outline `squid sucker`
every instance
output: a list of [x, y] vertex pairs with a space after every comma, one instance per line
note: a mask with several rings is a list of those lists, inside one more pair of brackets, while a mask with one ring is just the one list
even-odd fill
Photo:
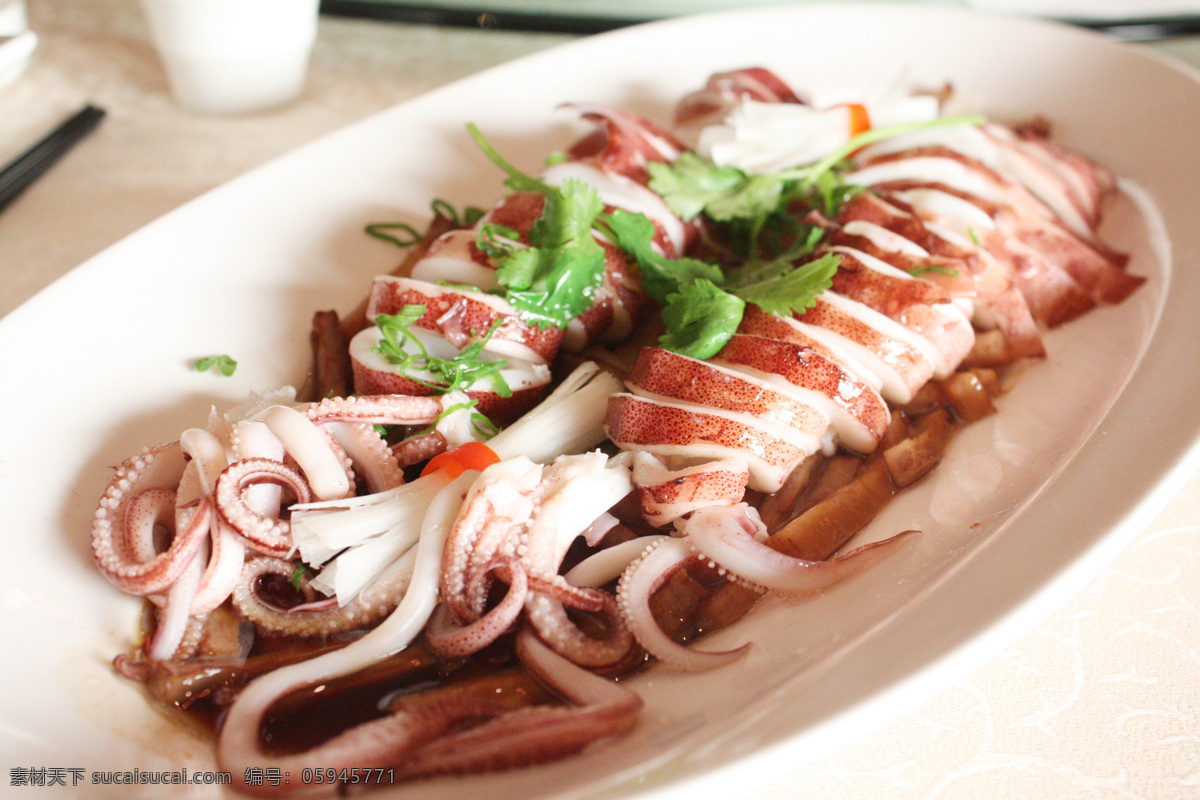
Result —
[[[299, 796], [337, 791], [334, 783], [281, 786], [246, 784], [250, 769], [350, 771], [387, 768], [398, 779], [520, 768], [571, 756], [635, 729], [644, 702], [624, 679], [641, 671], [731, 669], [754, 645], [712, 650], [703, 635], [733, 624], [768, 592], [793, 601], [853, 589], [855, 575], [903, 554], [922, 533], [907, 529], [864, 545], [854, 539], [896, 495], [935, 468], [956, 428], [992, 414], [1015, 366], [1045, 359], [1044, 333], [1102, 305], [1122, 302], [1143, 282], [1097, 232], [1118, 181], [1105, 168], [1049, 140], [1042, 126], [942, 117], [940, 97], [916, 92], [862, 104], [814, 107], [771, 70], [756, 67], [719, 73], [679, 101], [669, 124], [595, 104], [566, 106], [595, 127], [535, 176], [507, 165], [509, 192], [487, 210], [460, 216], [442, 207], [393, 274], [375, 277], [356, 313], [316, 312], [309, 399], [289, 387], [259, 395], [129, 459], [115, 470], [93, 516], [92, 547], [98, 571], [120, 591], [146, 598], [145, 639], [113, 661], [119, 675], [142, 682], [154, 700], [213, 720], [217, 761], [247, 794]], [[775, 206], [744, 216], [735, 193], [769, 180], [785, 185]], [[697, 187], [717, 174], [726, 194], [700, 199]]]

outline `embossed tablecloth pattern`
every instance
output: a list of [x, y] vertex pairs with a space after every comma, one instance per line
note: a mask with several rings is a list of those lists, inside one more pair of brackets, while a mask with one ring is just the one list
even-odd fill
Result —
[[[1200, 532], [1200, 480], [1198, 475], [1115, 561], [1072, 599], [998, 655], [905, 714], [863, 734], [861, 740], [794, 770], [785, 768], [747, 796], [781, 800], [857, 798], [1169, 798], [1200, 797]], [[568, 40], [566, 36], [446, 29], [323, 18], [307, 91], [301, 102], [274, 112], [242, 118], [207, 118], [174, 107], [134, 0], [31, 0], [29, 17], [42, 42], [26, 76], [0, 91], [0, 160], [5, 160], [86, 100], [108, 108], [109, 120], [0, 217], [0, 315], [7, 312], [67, 270], [180, 203], [300, 144], [428, 89], [511, 58]], [[1164, 44], [1161, 49], [1200, 63], [1200, 39]]]

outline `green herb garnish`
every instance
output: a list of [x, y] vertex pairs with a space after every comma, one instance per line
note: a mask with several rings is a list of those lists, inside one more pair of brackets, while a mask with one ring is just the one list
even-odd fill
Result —
[[650, 188], [662, 196], [670, 209], [684, 220], [691, 220], [702, 214], [717, 222], [739, 222], [750, 229], [750, 255], [757, 255], [758, 234], [776, 218], [786, 214], [790, 206], [798, 201], [807, 207], [820, 209], [826, 216], [834, 216], [842, 204], [863, 188], [845, 184], [840, 177], [846, 168], [846, 159], [857, 150], [871, 143], [915, 130], [946, 125], [982, 124], [981, 117], [946, 117], [934, 120], [890, 126], [866, 131], [855, 136], [816, 163], [775, 173], [761, 174], [748, 173], [734, 166], [719, 166], [695, 153], [686, 152], [674, 163], [652, 163], [647, 166], [651, 177]]
[[484, 348], [503, 320], [498, 318], [484, 334], [463, 348], [452, 358], [442, 358], [430, 354], [411, 328], [425, 313], [426, 305], [410, 304], [403, 307], [395, 315], [379, 314], [374, 321], [383, 337], [373, 349], [390, 363], [396, 365], [403, 376], [440, 393], [466, 390], [480, 380], [490, 379], [494, 391], [502, 397], [509, 397], [513, 393], [501, 374], [508, 361], [483, 359]]
[[193, 369], [199, 372], [209, 371], [215, 367], [222, 375], [227, 376], [233, 375], [237, 366], [237, 361], [226, 354], [209, 356], [197, 359], [193, 363]]
[[[373, 237], [405, 249], [419, 243], [423, 238], [423, 234], [410, 224], [399, 222], [368, 223], [364, 229], [365, 233]], [[435, 216], [449, 219], [453, 228], [472, 227], [485, 213], [484, 209], [473, 206], [466, 206], [461, 213], [450, 202], [440, 199], [434, 199], [430, 205]]]
[[952, 268], [936, 265], [923, 264], [913, 266], [908, 269], [908, 273], [914, 277], [918, 277], [928, 273], [937, 273], [952, 277], [958, 277], [958, 271]]
[[296, 561], [293, 570], [287, 580], [297, 591], [302, 591], [304, 583], [310, 579], [312, 574], [306, 565], [302, 562]]
[[717, 265], [693, 258], [671, 259], [661, 255], [652, 245], [655, 229], [646, 215], [619, 210], [607, 214], [594, 187], [572, 178], [556, 188], [526, 174], [499, 155], [474, 126], [467, 128], [485, 155], [508, 176], [504, 184], [511, 190], [537, 192], [545, 198], [542, 216], [532, 225], [526, 247], [516, 231], [500, 225], [482, 224], [476, 243], [498, 264], [497, 277], [504, 295], [528, 324], [562, 327], [589, 307], [603, 278], [605, 254], [592, 233], [597, 229], [633, 258], [642, 271], [642, 289], [660, 305], [667, 330], [660, 342], [670, 349], [698, 358], [714, 356], [735, 333], [747, 302], [776, 315], [803, 314], [830, 285], [839, 263], [835, 255], [803, 263], [822, 237], [822, 229], [801, 219], [792, 210], [816, 208], [829, 217], [863, 187], [846, 185], [840, 178], [846, 156], [869, 142], [934, 123], [922, 123], [865, 132], [815, 165], [771, 175], [752, 175], [733, 167], [719, 167], [693, 153], [685, 152], [674, 164], [650, 163], [651, 188], [662, 196], [674, 213], [687, 221], [703, 214], [713, 221], [727, 225], [745, 239], [747, 260], [741, 268], [727, 272]]
[[661, 306], [666, 332], [659, 341], [664, 347], [691, 357], [704, 359], [715, 355], [732, 337], [741, 321], [746, 302], [752, 303], [769, 313], [789, 315], [807, 310], [830, 285], [839, 263], [837, 256], [829, 255], [798, 266], [786, 257], [770, 262], [753, 262], [736, 271], [726, 272], [715, 265], [692, 258], [670, 259], [660, 255], [652, 247], [653, 225], [644, 215], [618, 210], [601, 216], [601, 225], [623, 249], [631, 255], [642, 269], [644, 290]]
[[658, 340], [665, 348], [698, 359], [708, 358], [720, 351], [730, 339], [740, 323], [745, 309], [745, 301], [703, 277], [679, 284], [678, 290], [668, 296], [661, 315], [668, 331]]
[[733, 286], [729, 289], [743, 300], [753, 304], [770, 314], [785, 316], [803, 312], [812, 307], [817, 297], [830, 287], [839, 265], [840, 259], [836, 254], [828, 254], [798, 266], [789, 262], [776, 262], [775, 274], [765, 273], [752, 282]]
[[444, 409], [437, 417], [430, 426], [412, 434], [411, 438], [431, 433], [450, 415], [457, 412], [469, 410], [471, 426], [477, 435], [480, 441], [485, 441], [496, 435], [500, 430], [487, 416], [476, 410], [477, 402], [473, 397], [464, 402], [452, 405]]
[[530, 227], [528, 247], [518, 247], [504, 240], [516, 240], [516, 232], [499, 225], [482, 225], [477, 243], [497, 264], [496, 278], [504, 290], [504, 295], [525, 322], [538, 327], [563, 327], [593, 304], [596, 291], [602, 283], [605, 265], [604, 250], [591, 233], [603, 204], [595, 187], [577, 179], [566, 179], [560, 187], [554, 187], [526, 174], [503, 158], [473, 125], [468, 130], [486, 156], [509, 176], [504, 184], [514, 191], [533, 191], [545, 197], [542, 214]]
[[617, 209], [611, 213], [603, 214], [599, 220], [600, 227], [618, 246], [632, 257], [642, 270], [642, 289], [661, 306], [666, 304], [668, 296], [678, 291], [679, 285], [703, 278], [717, 285], [724, 282], [724, 272], [719, 266], [701, 260], [689, 258], [671, 259], [660, 254], [652, 245], [655, 228], [650, 219], [643, 214]]
[[779, 208], [785, 180], [777, 175], [750, 175], [733, 166], [719, 166], [692, 151], [686, 151], [673, 163], [652, 162], [647, 165], [651, 178], [650, 187], [664, 199], [675, 214], [686, 221], [694, 219], [702, 213], [717, 221], [763, 217]]
[[377, 239], [388, 242], [402, 248], [407, 248], [413, 246], [421, 240], [422, 236], [413, 226], [406, 223], [395, 222], [391, 223], [372, 223], [365, 226], [364, 231], [369, 235]]

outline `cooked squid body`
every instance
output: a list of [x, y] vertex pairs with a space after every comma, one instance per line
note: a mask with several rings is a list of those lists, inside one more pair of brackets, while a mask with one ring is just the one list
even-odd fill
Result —
[[[834, 255], [840, 263], [832, 285], [805, 313], [774, 317], [749, 306], [736, 336], [704, 367], [676, 364], [667, 370], [662, 353], [644, 352], [628, 381], [629, 394], [610, 401], [609, 430], [617, 444], [655, 454], [667, 473], [689, 470], [682, 483], [735, 487], [723, 468], [709, 475], [702, 464], [740, 458], [747, 463], [747, 486], [772, 492], [795, 465], [787, 461], [838, 445], [863, 453], [874, 450], [891, 417], [887, 404], [906, 405], [930, 379], [947, 379], [973, 351], [977, 329], [1001, 328], [1012, 357], [1044, 355], [1038, 325], [1059, 322], [1065, 314], [1051, 312], [1056, 274], [1025, 275], [1016, 268], [1012, 249], [1041, 247], [1040, 259], [1053, 263], [1069, 245], [1073, 253], [1106, 255], [1093, 235], [1112, 176], [1036, 137], [993, 126], [933, 126], [859, 150], [845, 182], [869, 188], [846, 202], [835, 217], [823, 222], [827, 232], [817, 255]], [[753, 69], [719, 75], [679, 105], [677, 122], [698, 131], [699, 144], [716, 159], [755, 173], [832, 152], [855, 132], [844, 105], [826, 111], [806, 106], [780, 79], [765, 70]], [[739, 400], [740, 392], [729, 392], [725, 402], [695, 388], [710, 384], [717, 368], [763, 384], [812, 410], [805, 425], [780, 420], [777, 413]], [[936, 117], [940, 101], [931, 96], [860, 108], [872, 125]], [[670, 518], [675, 506], [661, 496], [667, 479], [657, 473], [637, 483], [651, 519]], [[808, 143], [822, 152], [779, 153], [781, 137], [757, 137], [753, 134], [779, 126], [821, 134]], [[1137, 279], [1113, 278], [1114, 262], [1103, 268], [1108, 277], [1091, 281], [1092, 300], [1114, 299]], [[740, 439], [733, 447], [713, 432], [723, 425]], [[740, 489], [730, 487], [728, 499], [737, 501]], [[1030, 288], [1028, 277], [1049, 284]], [[1106, 295], [1097, 286], [1121, 286]], [[1083, 272], [1077, 264], [1058, 273]]]
[[[894, 196], [883, 197], [864, 192], [843, 207], [826, 239], [828, 249], [841, 253], [848, 264], [876, 266], [880, 261], [926, 284], [940, 288], [973, 326], [982, 329], [1000, 328], [1019, 357], [1036, 357], [1044, 354], [1040, 332], [1027, 300], [1012, 280], [1012, 275], [988, 250], [975, 246], [971, 240], [987, 229], [981, 221], [968, 215], [962, 225], [963, 233], [923, 217]], [[919, 302], [906, 308], [907, 324], [925, 328], [936, 337], [950, 336], [940, 343], [950, 349], [964, 344], [962, 319], [957, 319], [946, 328], [948, 308], [944, 301], [923, 309]]]
[[[937, 270], [943, 277], [925, 275], [961, 298], [964, 286], [974, 300], [967, 310], [977, 328], [1002, 330], [1012, 357], [1044, 356], [1038, 326], [1055, 327], [1102, 303], [1119, 303], [1143, 282], [1125, 271], [1126, 257], [1103, 244], [1096, 233], [1106, 204], [1117, 185], [1110, 171], [1049, 141], [1038, 123], [1014, 129], [994, 123], [919, 126], [856, 150], [844, 182], [868, 188], [832, 220], [825, 244], [853, 247], [903, 270]], [[855, 126], [828, 122], [845, 113], [845, 104], [817, 108], [808, 104], [776, 76], [758, 67], [714, 76], [702, 90], [686, 97], [677, 108], [677, 121], [691, 130], [707, 124], [697, 137], [716, 161], [752, 172], [768, 171], [794, 158], [790, 137], [768, 134], [823, 126], [818, 151], [831, 151], [857, 131]], [[895, 121], [935, 119], [940, 101], [935, 96], [912, 96], [864, 104], [858, 126], [883, 127]], [[944, 324], [940, 313], [920, 324]]]
[[[978, 328], [998, 328], [1007, 340], [1007, 357], [1043, 355], [1038, 325], [1056, 325], [1101, 302], [1118, 302], [1140, 283], [1094, 235], [1113, 176], [1034, 133], [987, 125], [930, 127], [856, 151], [848, 181], [868, 187], [828, 220], [813, 212], [826, 235], [814, 257], [837, 256], [840, 265], [829, 289], [802, 313], [778, 317], [749, 306], [735, 335], [708, 361], [645, 347], [615, 394], [613, 377], [589, 383], [584, 402], [531, 415], [490, 442], [503, 461], [456, 478], [439, 470], [405, 485], [403, 472], [432, 438], [455, 446], [476, 434], [467, 398], [501, 425], [521, 415], [543, 396], [558, 352], [626, 338], [648, 303], [635, 262], [596, 231], [605, 267], [585, 310], [563, 328], [528, 325], [500, 292], [498, 252], [530, 247], [547, 199], [534, 190], [509, 193], [473, 227], [447, 231], [405, 263], [409, 275], [375, 279], [365, 314], [379, 324], [359, 332], [349, 345], [357, 395], [303, 406], [273, 401], [209, 431], [195, 429], [122, 465], [106, 491], [93, 522], [93, 550], [102, 572], [118, 586], [166, 604], [146, 653], [151, 660], [183, 658], [198, 648], [199, 622], [226, 599], [259, 629], [311, 637], [375, 626], [346, 647], [259, 677], [246, 688], [226, 717], [218, 757], [234, 773], [250, 760], [295, 769], [317, 760], [353, 767], [398, 763], [403, 775], [492, 768], [557, 757], [633, 726], [640, 700], [577, 667], [622, 672], [650, 654], [669, 666], [703, 670], [738, 658], [745, 648], [719, 653], [690, 650], [660, 631], [649, 598], [681, 569], [718, 570], [738, 605], [766, 590], [804, 596], [825, 591], [900, 549], [909, 533], [831, 557], [893, 494], [936, 464], [952, 423], [947, 408], [922, 416], [909, 431], [888, 407], [912, 402], [930, 379], [942, 379], [961, 419], [991, 412], [990, 398], [973, 372], [954, 373], [975, 347]], [[454, 694], [394, 704], [391, 714], [350, 729], [305, 753], [265, 752], [262, 721], [279, 696], [387, 659], [424, 630], [430, 648], [449, 658], [466, 657], [510, 631], [520, 618], [517, 653], [532, 672], [577, 706], [515, 709]], [[935, 116], [937, 98], [812, 109], [768, 70], [754, 68], [717, 75], [680, 105], [676, 120], [708, 148], [749, 164], [757, 155], [726, 128], [705, 133], [701, 127], [739, 113], [742, 122], [788, 125], [797, 137], [817, 137], [792, 153], [778, 151], [786, 136], [759, 137], [772, 150], [753, 163], [764, 169], [801, 164], [835, 151], [861, 126]], [[653, 248], [667, 257], [684, 256], [697, 233], [648, 188], [649, 164], [676, 160], [684, 148], [676, 137], [625, 111], [576, 105], [597, 127], [540, 177], [549, 186], [581, 181], [595, 189], [604, 208], [644, 214], [654, 226]], [[743, 498], [747, 490], [770, 493], [802, 483], [806, 472], [838, 489], [774, 532]], [[518, 425], [545, 430], [567, 416], [588, 423], [555, 449], [592, 448], [601, 409], [611, 441], [629, 452], [610, 458], [598, 450], [554, 460], [515, 445]], [[613, 515], [633, 489], [650, 524], [675, 527], [674, 535], [630, 539], [594, 554], [566, 575], [559, 574], [570, 548], [630, 536]], [[414, 459], [401, 462], [374, 427], [431, 425]], [[284, 609], [255, 593], [268, 575], [297, 580], [307, 602]], [[457, 387], [433, 362], [460, 359], [469, 348], [473, 367], [499, 367], [466, 387]], [[844, 455], [797, 470], [812, 455], [837, 449], [881, 455], [857, 476], [836, 466], [861, 460]], [[808, 516], [839, 522], [813, 549]], [[310, 582], [288, 560], [296, 551], [322, 574]], [[383, 318], [419, 306], [399, 334]], [[620, 576], [616, 594], [597, 588]], [[792, 106], [776, 120], [770, 106]]]
[[[862, 379], [815, 346], [739, 333], [709, 362], [654, 348], [643, 349], [626, 381], [628, 392], [610, 397], [606, 425], [609, 436], [618, 447], [654, 454], [662, 463], [653, 469], [644, 463], [633, 479], [652, 523], [675, 519], [684, 512], [676, 503], [695, 503], [700, 497], [711, 505], [738, 502], [746, 487], [765, 492], [777, 491], [791, 472], [810, 455], [840, 444], [865, 453], [874, 449], [886, 429], [891, 414], [874, 384]], [[667, 492], [672, 485], [681, 492]]]
[[[405, 339], [400, 343], [407, 354], [418, 358], [423, 350], [434, 358], [454, 359], [467, 347], [483, 341], [479, 360], [505, 363], [496, 377], [486, 375], [464, 391], [468, 397], [475, 400], [481, 413], [498, 420], [511, 420], [533, 407], [542, 396], [550, 381], [549, 361], [553, 358], [563, 335], [558, 329], [534, 327], [523, 322], [509, 303], [494, 295], [407, 278], [386, 276], [375, 279], [368, 302], [367, 318], [375, 322], [380, 314], [394, 315], [407, 306], [422, 305], [426, 309], [409, 329], [416, 342]], [[395, 394], [420, 396], [436, 394], [443, 379], [423, 368], [419, 359], [411, 364], [397, 363], [386, 356], [381, 347], [385, 335], [377, 324], [356, 333], [349, 346], [356, 391], [361, 394]]]
[[647, 521], [656, 526], [663, 526], [703, 508], [727, 503], [732, 498], [742, 498], [749, 481], [749, 471], [743, 458], [734, 457], [692, 465], [673, 470], [666, 467], [662, 460], [647, 451], [634, 451], [632, 465], [632, 481], [638, 492], [642, 514]]
[[[1090, 239], [1101, 219], [1104, 202], [1115, 189], [1115, 179], [1109, 171], [1054, 144], [1032, 131], [1017, 131], [995, 123], [982, 124], [918, 130], [896, 136], [869, 146], [858, 154], [860, 161], [869, 162], [894, 154], [911, 154], [922, 149], [932, 153], [938, 148], [945, 148], [949, 157], [955, 154], [967, 157], [981, 166], [998, 174], [1010, 176], [1010, 182], [993, 181], [995, 195], [1007, 195], [1015, 203], [1029, 207], [1038, 213], [1056, 218], [1076, 234]], [[1031, 203], [1023, 196], [1024, 191], [1030, 193], [1043, 208]], [[980, 176], [981, 181], [990, 179]]]
[[735, 106], [746, 99], [770, 103], [800, 103], [801, 101], [788, 85], [770, 70], [757, 67], [753, 67], [712, 74], [703, 87], [688, 94], [675, 106], [674, 124], [681, 129], [700, 128], [712, 122], [720, 120]]
[[[544, 196], [533, 192], [517, 192], [506, 197], [490, 209], [473, 228], [450, 231], [434, 242], [427, 255], [416, 263], [411, 272], [412, 278], [430, 283], [469, 286], [484, 292], [492, 292], [502, 288], [497, 276], [498, 263], [477, 245], [481, 227], [487, 225], [502, 226], [516, 234], [516, 238], [503, 243], [515, 249], [529, 246], [529, 232], [544, 210]], [[555, 345], [577, 350], [596, 340], [611, 342], [626, 338], [646, 308], [647, 299], [640, 289], [640, 278], [636, 268], [624, 252], [601, 239], [605, 262], [601, 282], [593, 291], [588, 308], [576, 318], [569, 321], [564, 335]], [[559, 185], [568, 177], [578, 178], [597, 188], [606, 206], [653, 212], [662, 220], [668, 213], [660, 198], [634, 182], [619, 175], [609, 175], [591, 166], [576, 161], [550, 168], [542, 177], [548, 185]], [[682, 235], [682, 223], [671, 216], [671, 226], [658, 225], [660, 248], [671, 250]]]
[[[923, 280], [881, 259], [851, 247], [832, 245], [827, 250], [839, 257], [839, 269], [833, 280], [832, 290], [841, 296], [861, 304], [899, 324], [916, 338], [916, 346], [932, 361], [933, 377], [943, 378], [951, 373], [970, 351], [975, 339], [975, 332], [971, 322], [974, 304], [969, 298], [957, 297], [944, 287], [931, 280]], [[916, 381], [915, 376], [907, 382], [912, 392]]]
[[1057, 148], [1039, 136], [990, 124], [982, 126], [944, 126], [897, 137], [866, 148], [856, 156], [857, 167], [845, 179], [875, 189], [881, 196], [907, 208], [930, 223], [956, 233], [964, 247], [978, 249], [997, 262], [1026, 301], [1034, 319], [1051, 328], [1076, 317], [1099, 304], [1120, 302], [1143, 282], [1125, 271], [1126, 259], [1101, 243], [1096, 233], [1105, 201], [1112, 195], [1116, 184], [1110, 173], [1080, 157]]
[[[548, 186], [559, 187], [569, 180], [581, 181], [595, 189], [606, 211], [620, 209], [645, 215], [655, 227], [654, 248], [671, 258], [681, 255], [695, 235], [694, 226], [687, 225], [668, 209], [661, 197], [647, 188], [647, 163], [654, 161], [664, 162], [676, 159], [684, 147], [673, 136], [641, 117], [621, 110], [591, 105], [577, 105], [570, 108], [597, 126], [594, 132], [571, 147], [566, 161], [547, 167], [538, 178]], [[412, 267], [411, 277], [425, 282], [458, 284], [488, 291], [499, 289], [496, 260], [479, 247], [478, 240], [483, 225], [503, 226], [516, 236], [503, 244], [516, 248], [528, 247], [531, 228], [544, 210], [544, 196], [534, 191], [518, 191], [509, 195], [491, 207], [473, 228], [450, 231], [435, 241], [427, 254]], [[591, 294], [589, 307], [569, 323], [559, 345], [575, 352], [595, 341], [614, 343], [626, 338], [649, 304], [640, 287], [640, 273], [628, 255], [596, 233], [606, 258], [602, 280]]]
[[[530, 409], [544, 394], [550, 379], [549, 365], [561, 347], [576, 352], [595, 341], [613, 343], [627, 338], [650, 303], [640, 286], [640, 273], [630, 256], [594, 231], [605, 258], [600, 283], [589, 290], [587, 308], [561, 328], [526, 324], [513, 307], [500, 296], [498, 249], [520, 250], [531, 246], [531, 232], [545, 209], [545, 196], [535, 191], [515, 191], [496, 203], [471, 227], [451, 230], [438, 237], [412, 266], [407, 277], [382, 276], [373, 283], [366, 318], [374, 322], [380, 314], [395, 314], [408, 305], [426, 306], [400, 347], [409, 355], [454, 360], [468, 347], [483, 342], [478, 359], [506, 362], [494, 377], [484, 377], [465, 390], [480, 412], [502, 425]], [[568, 181], [582, 181], [594, 189], [606, 211], [620, 209], [645, 215], [655, 228], [651, 246], [670, 258], [680, 256], [696, 233], [669, 210], [661, 197], [647, 188], [646, 163], [677, 159], [682, 147], [673, 137], [635, 114], [594, 106], [577, 106], [576, 111], [597, 124], [596, 131], [573, 147], [567, 161], [547, 168], [539, 179], [548, 186], [562, 186]], [[426, 395], [444, 390], [444, 380], [421, 367], [421, 361], [402, 363], [403, 358], [383, 354], [383, 331], [377, 325], [358, 332], [349, 345], [356, 391], [360, 393], [390, 393]], [[491, 246], [480, 246], [483, 238], [491, 239]]]
[[[824, 251], [837, 255], [847, 267], [836, 274], [834, 291], [825, 292], [807, 312], [789, 317], [772, 315], [748, 305], [737, 334], [707, 363], [652, 348], [643, 351], [627, 381], [631, 397], [614, 398], [609, 407], [609, 434], [619, 446], [652, 451], [673, 468], [695, 465], [701, 460], [743, 457], [749, 465], [749, 487], [774, 492], [797, 464], [815, 452], [839, 445], [864, 453], [873, 451], [891, 419], [887, 401], [903, 405], [932, 377], [945, 377], [957, 367], [975, 343], [969, 303], [939, 283], [919, 279], [875, 255], [846, 246], [833, 246]], [[888, 249], [876, 248], [883, 256], [918, 245], [889, 232]], [[723, 435], [743, 438], [730, 447]], [[707, 430], [725, 425], [720, 437]]]
[[[661, 459], [661, 470], [677, 472], [682, 485], [703, 484], [710, 505], [739, 502], [746, 487], [767, 493], [777, 491], [791, 472], [810, 455], [840, 446], [859, 453], [873, 452], [887, 429], [891, 413], [887, 403], [906, 404], [932, 378], [950, 375], [975, 343], [969, 305], [944, 286], [914, 276], [867, 252], [843, 245], [826, 248], [848, 265], [835, 279], [835, 289], [822, 294], [808, 311], [790, 316], [773, 315], [747, 305], [739, 330], [714, 357], [705, 362], [654, 348], [643, 349], [625, 382], [629, 392], [610, 399], [606, 429], [617, 446], [649, 452]], [[669, 479], [658, 476], [635, 481], [647, 517], [654, 525], [680, 517], [674, 501], [663, 490]], [[707, 469], [704, 464], [742, 460], [746, 474], [743, 485], [729, 478], [729, 467]], [[728, 491], [720, 501], [711, 494], [714, 485]]]

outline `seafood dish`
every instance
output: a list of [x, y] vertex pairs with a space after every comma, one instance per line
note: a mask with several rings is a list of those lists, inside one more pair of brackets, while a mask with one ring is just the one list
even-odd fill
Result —
[[644, 702], [625, 680], [644, 671], [732, 669], [747, 648], [711, 649], [705, 637], [734, 625], [767, 595], [795, 603], [832, 592], [853, 592], [855, 575], [904, 554], [923, 533], [905, 529], [866, 543], [855, 538], [896, 496], [934, 471], [957, 430], [1000, 411], [1003, 393], [1027, 370], [1049, 368], [1044, 333], [1134, 294], [1144, 281], [1097, 231], [1119, 184], [1109, 169], [1055, 142], [1051, 120], [1000, 121], [944, 113], [951, 88], [935, 86], [817, 105], [767, 67], [720, 71], [678, 101], [672, 120], [654, 121], [622, 108], [578, 103], [568, 107], [592, 128], [532, 173], [509, 162], [478, 128], [469, 132], [504, 181], [504, 195], [485, 210], [434, 200], [428, 228], [382, 223], [368, 229], [406, 248], [395, 271], [372, 281], [359, 308], [313, 313], [313, 369], [304, 386], [269, 389], [133, 456], [116, 470], [94, 513], [91, 550], [100, 573], [120, 590], [146, 598], [144, 637], [113, 666], [156, 701], [213, 727], [218, 764], [249, 795], [294, 795], [300, 773], [309, 793], [538, 764], [568, 757], [633, 730]]

